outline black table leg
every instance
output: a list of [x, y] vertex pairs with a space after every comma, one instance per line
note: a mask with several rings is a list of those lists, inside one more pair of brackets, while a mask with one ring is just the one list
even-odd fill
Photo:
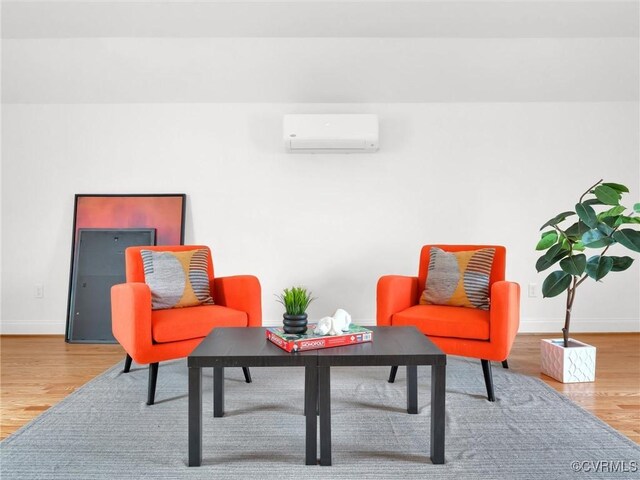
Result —
[[410, 414], [418, 414], [418, 397], [417, 374], [417, 365], [406, 365], [407, 387], [407, 412]]
[[[319, 414], [318, 397], [317, 391], [318, 393], [318, 383], [316, 386], [316, 397], [315, 408], [316, 416], [320, 415]], [[304, 405], [304, 409], [303, 413], [306, 417], [307, 413], [307, 405], [305, 400]], [[317, 380], [316, 384], [319, 381], [318, 379], [317, 370], [316, 371], [316, 375], [315, 376]]]
[[214, 377], [213, 381], [214, 387], [213, 403], [213, 407], [214, 417], [222, 417], [224, 414], [224, 367], [214, 367]]
[[431, 449], [430, 456], [433, 464], [443, 464], [445, 461], [445, 408], [446, 386], [446, 365], [432, 365], [431, 386]]
[[320, 435], [320, 466], [331, 466], [331, 423], [330, 402], [331, 398], [330, 389], [330, 367], [326, 366], [318, 367], [319, 387], [318, 395], [319, 401]]
[[313, 366], [305, 366], [305, 394], [304, 398], [305, 408], [306, 434], [306, 465], [317, 465], [317, 427], [318, 419], [316, 414], [316, 410], [318, 395], [318, 378], [317, 367]]
[[202, 457], [202, 393], [201, 368], [197, 367], [189, 367], [188, 411], [188, 434], [189, 456], [189, 466], [200, 466]]

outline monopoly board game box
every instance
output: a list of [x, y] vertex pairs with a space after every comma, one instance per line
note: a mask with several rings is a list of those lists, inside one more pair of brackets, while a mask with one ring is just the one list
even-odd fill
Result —
[[336, 336], [322, 335], [313, 334], [316, 324], [309, 324], [306, 334], [291, 334], [285, 333], [281, 327], [270, 327], [266, 329], [266, 336], [268, 340], [288, 352], [293, 352], [310, 350], [327, 348], [371, 342], [373, 338], [373, 332], [365, 327], [351, 324], [348, 331]]

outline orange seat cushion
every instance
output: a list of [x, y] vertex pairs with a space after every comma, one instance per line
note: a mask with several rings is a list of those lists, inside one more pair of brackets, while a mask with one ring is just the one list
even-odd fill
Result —
[[393, 315], [391, 322], [393, 326], [415, 326], [426, 335], [431, 336], [481, 340], [489, 340], [489, 312], [484, 310], [459, 307], [432, 305], [416, 305]]
[[208, 335], [214, 327], [246, 327], [248, 323], [247, 313], [218, 305], [203, 305], [193, 307], [156, 310], [152, 311], [152, 336], [155, 343], [164, 343], [180, 341], [204, 337]]

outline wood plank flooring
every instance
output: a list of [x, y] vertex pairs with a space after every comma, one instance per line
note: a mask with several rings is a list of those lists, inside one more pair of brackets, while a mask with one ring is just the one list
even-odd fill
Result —
[[[23, 425], [63, 399], [74, 390], [124, 358], [124, 352], [119, 345], [98, 345], [66, 344], [62, 336], [1, 336], [0, 341], [1, 370], [0, 375], [1, 402], [0, 407], [0, 438], [4, 439]], [[577, 334], [574, 338], [597, 346], [597, 368], [596, 381], [592, 383], [562, 384], [539, 373], [539, 340], [550, 335], [524, 335], [518, 335], [509, 360], [510, 368], [521, 373], [541, 378], [548, 384], [603, 420], [640, 445], [640, 334]], [[496, 395], [500, 396], [499, 385], [496, 385]], [[494, 368], [501, 368], [499, 364], [494, 364]], [[482, 374], [478, 364], [478, 375]]]
[[101, 345], [67, 344], [62, 336], [9, 335], [0, 337], [0, 357], [1, 361], [0, 384], [0, 438], [3, 439], [47, 409], [59, 402], [79, 387], [119, 361], [124, 359], [124, 352], [119, 345]]

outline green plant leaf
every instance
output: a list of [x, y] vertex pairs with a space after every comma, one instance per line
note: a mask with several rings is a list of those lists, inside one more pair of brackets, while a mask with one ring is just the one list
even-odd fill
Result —
[[594, 189], [594, 193], [598, 200], [602, 202], [607, 205], [618, 205], [621, 197], [620, 193], [612, 188], [604, 185], [600, 185]]
[[603, 222], [601, 222], [597, 224], [597, 230], [608, 236], [612, 234], [614, 230], [614, 229], [610, 227], [610, 226]]
[[579, 276], [583, 274], [585, 270], [586, 264], [586, 257], [583, 253], [578, 255], [568, 256], [560, 261], [560, 266], [563, 271], [571, 275], [575, 276]]
[[571, 285], [572, 276], [564, 271], [553, 271], [544, 281], [542, 287], [543, 298], [555, 297], [565, 291]]
[[554, 226], [566, 219], [566, 218], [570, 216], [575, 215], [575, 212], [571, 211], [567, 211], [559, 214], [545, 223], [540, 229], [541, 230], [548, 226]]
[[591, 206], [583, 203], [579, 203], [575, 205], [576, 212], [581, 221], [591, 228], [596, 228], [598, 221], [595, 210]]
[[601, 248], [616, 242], [614, 242], [613, 238], [607, 236], [598, 229], [592, 229], [584, 233], [581, 239], [585, 247], [590, 248]]
[[601, 212], [597, 214], [597, 219], [601, 221], [605, 218], [608, 217], [615, 217], [619, 215], [625, 211], [626, 209], [627, 208], [621, 205], [617, 205], [605, 211]]
[[610, 257], [613, 261], [613, 266], [611, 270], [612, 272], [616, 272], [623, 271], [629, 268], [632, 264], [634, 260], [633, 258], [626, 256], [621, 257], [615, 256]]
[[602, 185], [610, 188], [618, 192], [619, 193], [625, 193], [629, 192], [629, 190], [625, 185], [614, 183], [603, 183]]
[[566, 228], [565, 233], [568, 237], [577, 239], [582, 237], [583, 234], [590, 229], [584, 222], [579, 221]]
[[537, 272], [541, 272], [549, 268], [560, 260], [565, 257], [569, 254], [569, 250], [561, 250], [556, 256], [549, 258], [546, 257], [546, 254], [541, 256], [536, 263], [536, 268]]
[[592, 198], [584, 201], [582, 203], [590, 205], [604, 205], [604, 203], [598, 199], [596, 198]]
[[613, 267], [614, 262], [611, 257], [597, 255], [589, 258], [587, 262], [586, 269], [587, 275], [597, 281], [601, 279], [609, 273]]
[[633, 251], [640, 252], [640, 232], [636, 231], [632, 229], [622, 229], [617, 231], [613, 235], [613, 237], [617, 242]]
[[541, 235], [541, 239], [536, 246], [536, 250], [545, 250], [552, 246], [558, 239], [558, 235], [557, 231], [554, 230], [545, 232]]
[[286, 314], [291, 315], [300, 315], [305, 313], [308, 306], [315, 298], [311, 297], [311, 292], [308, 292], [306, 288], [302, 287], [292, 287], [291, 289], [285, 288], [282, 294], [276, 295], [277, 301], [285, 307]]
[[573, 250], [582, 251], [586, 250], [585, 249], [585, 247], [582, 241], [580, 240], [573, 244]]
[[606, 217], [602, 219], [602, 223], [603, 223], [610, 227], [614, 228], [620, 225], [620, 217], [622, 216], [614, 216], [610, 217]]
[[635, 203], [633, 206], [633, 208], [634, 212], [639, 213], [640, 213], [640, 203]]
[[562, 243], [557, 243], [559, 244], [554, 245], [545, 253], [545, 257], [549, 260], [550, 260], [559, 255], [561, 253], [565, 251], [568, 255], [569, 249], [565, 247]]
[[617, 216], [619, 217], [611, 217], [616, 219], [614, 226], [616, 227], [621, 225], [624, 224], [640, 224], [640, 217], [632, 217], [621, 215]]

